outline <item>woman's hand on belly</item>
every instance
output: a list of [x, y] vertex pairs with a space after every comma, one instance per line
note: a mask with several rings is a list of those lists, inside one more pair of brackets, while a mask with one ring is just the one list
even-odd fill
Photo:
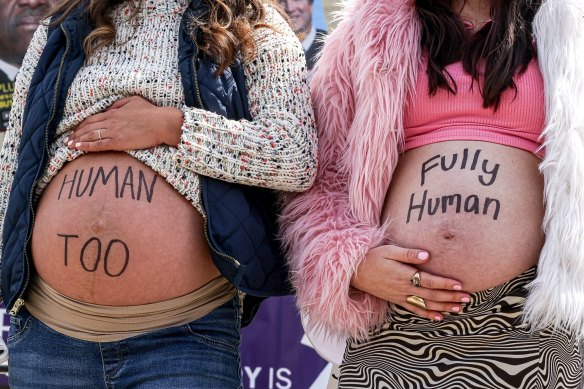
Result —
[[182, 111], [176, 108], [168, 107], [159, 107], [139, 96], [133, 96], [116, 102], [104, 112], [90, 116], [78, 125], [65, 141], [69, 148], [90, 152], [101, 151], [123, 151], [149, 148], [163, 144], [177, 147], [182, 133]]
[[[385, 245], [371, 249], [367, 254], [365, 259], [352, 278], [351, 286], [355, 288], [401, 306], [418, 315], [433, 320], [443, 320], [442, 312], [458, 312], [462, 311], [461, 303], [470, 302], [470, 296], [462, 291], [461, 283], [453, 279], [436, 276], [426, 272], [419, 271], [416, 267], [427, 263], [430, 258], [427, 252], [414, 249], [408, 249], [392, 245]], [[425, 300], [426, 309], [415, 306], [407, 302], [407, 298], [411, 296], [418, 296]], [[415, 286], [410, 280], [417, 271], [420, 275], [420, 286]]]
[[539, 159], [531, 153], [515, 148], [491, 143], [468, 141], [444, 141], [409, 150], [401, 156], [393, 176], [385, 201], [381, 221], [388, 224], [387, 237], [392, 244], [426, 250], [432, 254], [432, 260], [420, 267], [429, 273], [460, 280], [466, 292], [476, 292], [495, 287], [514, 278], [537, 263], [545, 238], [541, 227], [544, 214], [543, 179], [538, 169]]

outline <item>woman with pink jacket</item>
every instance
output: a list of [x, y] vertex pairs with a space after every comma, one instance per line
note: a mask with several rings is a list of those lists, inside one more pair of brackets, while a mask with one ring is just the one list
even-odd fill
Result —
[[290, 252], [299, 305], [311, 327], [349, 338], [340, 371], [339, 388], [581, 388], [583, 380], [580, 340], [584, 334], [584, 71], [584, 2], [575, 0], [350, 0], [344, 8], [344, 18], [326, 42], [311, 85], [319, 132], [320, 166], [316, 183], [311, 190], [288, 201], [283, 214], [283, 235]]

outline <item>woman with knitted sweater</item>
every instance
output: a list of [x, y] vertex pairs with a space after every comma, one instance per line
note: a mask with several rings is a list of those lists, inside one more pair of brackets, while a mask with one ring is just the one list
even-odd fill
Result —
[[289, 249], [299, 305], [312, 329], [349, 337], [340, 370], [339, 388], [581, 388], [583, 381], [580, 340], [584, 334], [584, 76], [581, 54], [584, 50], [584, 4], [578, 0], [351, 0], [344, 8], [344, 18], [326, 43], [311, 84], [319, 137], [319, 170], [314, 188], [288, 201], [283, 214], [285, 240]]
[[[269, 0], [178, 0], [100, 1], [62, 0], [53, 7], [50, 23], [41, 26], [34, 35], [16, 83], [13, 108], [0, 162], [0, 222], [3, 226], [2, 295], [12, 316], [8, 345], [11, 388], [96, 388], [105, 387], [162, 388], [241, 388], [238, 342], [241, 310], [239, 284], [261, 296], [287, 292], [283, 263], [259, 264], [252, 251], [249, 262], [242, 262], [243, 252], [219, 252], [213, 230], [240, 216], [245, 224], [256, 209], [240, 209], [233, 199], [211, 198], [211, 182], [220, 183], [228, 196], [250, 186], [292, 192], [310, 188], [316, 172], [316, 139], [303, 50], [276, 3]], [[212, 220], [208, 207], [222, 201], [223, 218]], [[233, 231], [219, 230], [226, 242]], [[262, 219], [253, 219], [254, 229]]]

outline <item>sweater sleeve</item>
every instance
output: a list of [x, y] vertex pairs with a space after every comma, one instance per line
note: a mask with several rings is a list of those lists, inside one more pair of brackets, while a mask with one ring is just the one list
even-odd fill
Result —
[[[3, 230], [4, 220], [14, 176], [17, 168], [18, 158], [18, 152], [22, 131], [24, 109], [31, 80], [47, 40], [48, 26], [43, 23], [37, 29], [30, 43], [16, 79], [12, 105], [10, 113], [9, 123], [0, 155], [0, 237], [3, 235]], [[2, 253], [2, 240], [0, 239], [0, 257]]]
[[308, 326], [326, 330], [334, 335], [366, 338], [369, 329], [384, 320], [389, 304], [378, 298], [350, 287], [351, 278], [364, 259], [369, 249], [382, 243], [384, 236], [383, 229], [360, 222], [351, 212], [348, 189], [349, 175], [343, 160], [348, 148], [347, 135], [352, 125], [355, 113], [355, 93], [350, 61], [354, 58], [354, 46], [351, 21], [345, 19], [326, 41], [321, 58], [317, 64], [311, 84], [317, 122], [319, 145], [319, 167], [315, 184], [311, 189], [286, 201], [282, 216], [283, 240], [289, 252], [294, 284], [297, 294], [297, 301], [302, 313], [308, 315]]
[[316, 171], [316, 134], [307, 80], [304, 53], [297, 38], [282, 17], [272, 8], [267, 8], [266, 24], [275, 28], [259, 28], [255, 30], [256, 58], [244, 64], [250, 111], [253, 121], [227, 119], [219, 115], [199, 109], [183, 107], [184, 117], [183, 131], [176, 158], [179, 165], [198, 173], [222, 180], [286, 191], [303, 191], [312, 185]]

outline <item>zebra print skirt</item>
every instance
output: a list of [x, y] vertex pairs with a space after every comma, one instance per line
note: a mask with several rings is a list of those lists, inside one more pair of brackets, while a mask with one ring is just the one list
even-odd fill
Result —
[[372, 333], [369, 341], [360, 343], [349, 339], [343, 362], [340, 367], [339, 389], [365, 388], [370, 389], [496, 389], [502, 388], [517, 389], [581, 389], [583, 378], [583, 356], [579, 342], [573, 334], [557, 331], [530, 332], [519, 320], [526, 295], [525, 285], [535, 277], [536, 269], [532, 268], [514, 279], [497, 287], [473, 294], [471, 301], [460, 314], [445, 315], [443, 322], [436, 322], [418, 317], [398, 306], [394, 307], [386, 324]]

